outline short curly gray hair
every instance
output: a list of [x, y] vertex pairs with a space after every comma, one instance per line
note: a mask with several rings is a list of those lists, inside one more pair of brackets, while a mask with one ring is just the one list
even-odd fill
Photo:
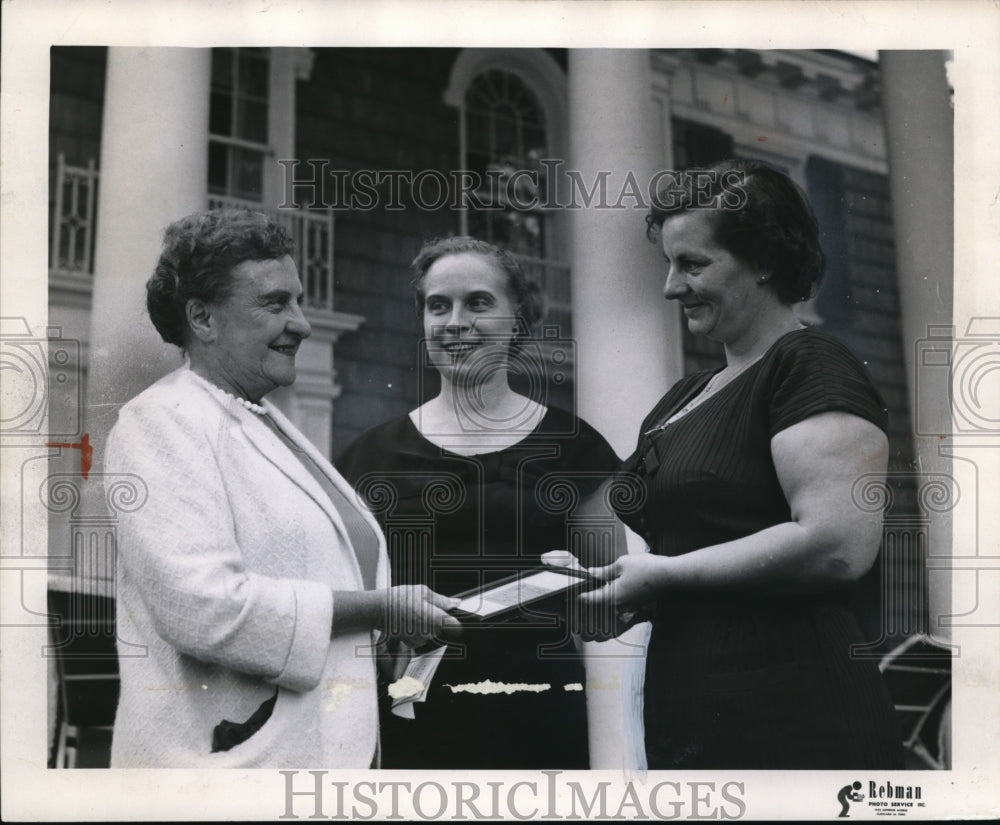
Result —
[[151, 321], [163, 340], [184, 349], [188, 345], [190, 332], [186, 312], [187, 301], [195, 297], [209, 303], [225, 300], [232, 288], [231, 271], [242, 262], [277, 259], [294, 252], [294, 243], [286, 230], [266, 214], [246, 209], [221, 209], [192, 214], [169, 225], [165, 231], [162, 250], [154, 272], [146, 284], [148, 310]]

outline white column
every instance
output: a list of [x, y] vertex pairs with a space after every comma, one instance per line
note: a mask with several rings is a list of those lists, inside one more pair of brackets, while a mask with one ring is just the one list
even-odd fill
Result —
[[[632, 452], [642, 418], [682, 372], [680, 320], [662, 298], [664, 276], [657, 248], [644, 238], [646, 208], [633, 208], [634, 199], [625, 198], [626, 209], [610, 209], [608, 203], [570, 209], [573, 329], [577, 344], [579, 413], [602, 433], [622, 456]], [[609, 203], [614, 203], [631, 172], [645, 198], [663, 148], [655, 144], [655, 126], [649, 51], [645, 50], [575, 49], [569, 52], [568, 84], [570, 135], [569, 169], [579, 171], [589, 189], [602, 171], [609, 172], [607, 190]]]
[[206, 207], [208, 114], [211, 61], [210, 49], [109, 48], [103, 125], [90, 358], [89, 404], [93, 429], [98, 429], [124, 403], [181, 361], [177, 348], [163, 343], [145, 313], [145, 282], [153, 271], [167, 223]]
[[[93, 448], [93, 476], [81, 486], [82, 502], [72, 513], [50, 518], [50, 546], [72, 546], [70, 534], [75, 518], [108, 518], [101, 477], [107, 436], [120, 406], [181, 362], [180, 350], [161, 341], [145, 311], [145, 283], [155, 266], [166, 224], [206, 207], [208, 114], [211, 60], [209, 49], [111, 47], [108, 53], [101, 154], [87, 392], [83, 426]], [[56, 586], [108, 592], [112, 570], [107, 559], [80, 554], [71, 583], [53, 577]], [[82, 537], [105, 548], [105, 537], [95, 534]]]
[[[611, 209], [632, 175], [644, 202], [649, 202], [648, 187], [665, 149], [657, 144], [649, 51], [643, 50], [578, 50], [569, 51], [568, 91], [570, 135], [569, 170], [579, 172], [589, 192], [601, 172], [607, 173], [607, 202], [570, 210], [573, 330], [577, 344], [578, 412], [605, 436], [620, 455], [628, 455], [634, 447], [641, 421], [670, 385], [682, 375], [680, 315], [662, 298], [664, 276], [657, 247], [645, 239], [645, 208], [626, 196], [623, 209]], [[648, 624], [633, 627], [622, 639], [588, 645], [587, 683], [591, 768], [627, 769], [645, 766], [640, 713]], [[632, 550], [642, 549], [642, 543], [631, 534]]]
[[[925, 341], [934, 329], [952, 324], [953, 294], [953, 121], [942, 51], [880, 51], [883, 103], [892, 196], [904, 352], [911, 390], [915, 458], [921, 477], [917, 478], [918, 490], [936, 478], [946, 478], [959, 470], [941, 448], [946, 442], [938, 436], [951, 433], [951, 407], [946, 383], [937, 379], [948, 370], [941, 360], [924, 362]], [[935, 559], [948, 559], [951, 554], [952, 513], [931, 511], [927, 567], [939, 569], [929, 573], [930, 634], [943, 639], [951, 634], [939, 620], [951, 612], [951, 577]], [[952, 342], [946, 338], [936, 346], [941, 351], [949, 350]]]

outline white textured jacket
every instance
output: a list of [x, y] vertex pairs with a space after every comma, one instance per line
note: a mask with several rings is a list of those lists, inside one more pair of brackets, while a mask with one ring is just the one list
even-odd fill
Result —
[[[361, 571], [341, 518], [319, 483], [261, 419], [185, 367], [169, 374], [122, 407], [109, 439], [105, 466], [108, 484], [135, 483], [141, 505], [120, 516], [118, 535], [117, 594], [121, 688], [112, 744], [112, 767], [369, 767], [376, 752], [378, 733], [375, 662], [370, 631], [331, 636], [334, 591], [362, 589]], [[211, 753], [213, 728], [224, 720], [243, 723], [278, 690], [271, 718], [248, 740], [227, 751]], [[312, 457], [330, 479], [353, 503], [355, 495], [343, 478], [272, 404], [262, 404], [281, 430]], [[377, 587], [388, 587], [388, 565], [383, 536], [372, 515], [364, 513], [379, 539]]]

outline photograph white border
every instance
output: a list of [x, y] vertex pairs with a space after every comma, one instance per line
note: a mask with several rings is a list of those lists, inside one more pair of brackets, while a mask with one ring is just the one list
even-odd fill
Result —
[[[871, 53], [881, 49], [939, 49], [953, 52], [948, 76], [955, 90], [955, 328], [961, 335], [971, 317], [1000, 317], [996, 269], [1000, 254], [1000, 13], [995, 3], [966, 0], [927, 2], [543, 2], [420, 2], [288, 0], [161, 0], [144, 4], [119, 0], [6, 0], [3, 5], [0, 136], [0, 315], [28, 318], [32, 332], [44, 333], [47, 320], [47, 217], [49, 49], [52, 45], [207, 46], [224, 45], [347, 46], [723, 47], [839, 49]], [[171, 820], [278, 819], [285, 811], [285, 777], [276, 771], [47, 770], [44, 627], [21, 627], [21, 585], [44, 587], [44, 576], [20, 576], [27, 550], [18, 545], [23, 534], [40, 555], [46, 547], [45, 513], [18, 513], [20, 464], [31, 448], [5, 446], [0, 456], [3, 538], [0, 574], [2, 810], [4, 820]], [[870, 778], [921, 786], [926, 807], [912, 811], [908, 819], [1000, 817], [1000, 626], [955, 629], [962, 655], [954, 661], [954, 766], [951, 771], [883, 772]], [[744, 783], [742, 819], [834, 819], [837, 789], [854, 775], [817, 772], [691, 772], [629, 776], [595, 771], [560, 776], [588, 788], [610, 781], [613, 815], [628, 781], [642, 795], [658, 781]], [[975, 574], [980, 598], [997, 598], [1000, 507], [980, 506], [976, 525], [955, 517], [953, 547], [968, 547], [979, 538], [983, 569]], [[1000, 438], [973, 450], [981, 490], [1000, 490]], [[505, 795], [516, 780], [544, 783], [542, 773], [479, 776], [456, 771], [426, 774], [437, 783], [503, 781]], [[382, 771], [332, 774], [323, 781], [368, 782], [417, 781], [412, 773]], [[970, 577], [956, 577], [954, 603], [968, 602]], [[401, 799], [399, 818], [421, 817]], [[530, 787], [521, 786], [524, 810], [531, 812]], [[334, 787], [328, 784], [327, 816], [334, 812]], [[309, 806], [298, 806], [298, 818], [308, 819]]]

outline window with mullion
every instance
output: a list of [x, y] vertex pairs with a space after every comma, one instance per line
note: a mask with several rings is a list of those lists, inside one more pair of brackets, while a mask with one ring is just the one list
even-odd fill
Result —
[[268, 138], [270, 61], [268, 49], [218, 48], [213, 50], [209, 126], [209, 154], [208, 193], [261, 202], [263, 196], [264, 159], [269, 152]]
[[[515, 73], [494, 69], [479, 74], [470, 85], [465, 96], [466, 142], [466, 169], [477, 174], [483, 182], [477, 195], [480, 202], [495, 206], [501, 204], [502, 209], [478, 209], [472, 203], [467, 214], [469, 233], [519, 254], [541, 259], [546, 258], [546, 224], [548, 217], [539, 206], [545, 199], [545, 168], [539, 163], [546, 155], [546, 127], [544, 114], [535, 95]], [[533, 175], [515, 174], [525, 169]]]

